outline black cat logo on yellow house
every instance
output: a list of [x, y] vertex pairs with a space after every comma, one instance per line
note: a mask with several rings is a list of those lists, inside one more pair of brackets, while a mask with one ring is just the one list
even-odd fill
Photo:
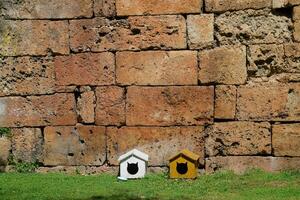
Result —
[[180, 178], [193, 179], [197, 178], [198, 172], [198, 166], [199, 156], [190, 151], [185, 149], [186, 150], [183, 150], [176, 155], [169, 159], [170, 165], [169, 163], [170, 171], [170, 178]]

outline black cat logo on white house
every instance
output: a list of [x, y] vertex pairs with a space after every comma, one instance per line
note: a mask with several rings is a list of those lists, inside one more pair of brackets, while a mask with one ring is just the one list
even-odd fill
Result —
[[132, 150], [121, 156], [120, 156], [118, 160], [120, 164], [120, 177], [124, 178], [125, 179], [133, 179], [142, 178], [145, 176], [147, 168], [149, 156], [146, 154], [138, 150], [134, 149]]

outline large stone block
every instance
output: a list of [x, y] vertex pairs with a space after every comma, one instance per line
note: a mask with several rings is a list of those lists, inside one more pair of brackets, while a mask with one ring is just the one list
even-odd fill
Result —
[[165, 0], [161, 1], [153, 0], [116, 0], [117, 14], [120, 16], [133, 15], [164, 14], [171, 14], [192, 13], [200, 13], [202, 8], [202, 0]]
[[42, 132], [40, 128], [13, 128], [11, 132], [12, 134], [12, 154], [15, 160], [19, 162], [29, 162], [33, 163], [42, 160], [42, 153], [43, 137]]
[[98, 87], [96, 90], [96, 117], [95, 121], [97, 125], [121, 125], [125, 124], [125, 100], [126, 96], [125, 95], [125, 89], [120, 87], [114, 86], [110, 86], [112, 87]]
[[271, 154], [271, 131], [270, 133], [271, 126], [269, 123], [239, 122], [226, 122], [222, 123], [216, 123], [210, 126], [206, 129], [206, 133], [207, 137], [205, 142], [206, 150], [207, 155], [211, 156], [226, 155], [252, 155]]
[[296, 124], [286, 124], [274, 125], [272, 128], [272, 134], [273, 132], [272, 139], [273, 147], [275, 156], [296, 156], [300, 157], [300, 124], [298, 123]]
[[53, 59], [50, 57], [29, 57], [12, 57], [0, 58], [0, 96], [17, 95], [45, 94], [49, 94], [55, 92], [55, 77]]
[[245, 86], [241, 86], [238, 88], [237, 109], [237, 118], [240, 120], [265, 121], [300, 121], [300, 84], [296, 84], [282, 85], [267, 85], [263, 86], [259, 85]]
[[36, 20], [24, 20], [20, 21], [4, 20], [0, 20], [0, 55], [7, 56], [34, 55], [46, 55], [50, 52], [57, 54], [69, 54], [69, 38], [68, 21], [58, 21]]
[[89, 51], [91, 50], [95, 52], [104, 51], [127, 50], [154, 49], [181, 49], [186, 48], [186, 25], [184, 17], [179, 15], [169, 15], [165, 16], [132, 16], [127, 19], [111, 20], [104, 18], [99, 18], [79, 20], [70, 20], [70, 43], [72, 51]]
[[208, 83], [231, 84], [244, 84], [247, 78], [246, 57], [246, 47], [242, 46], [227, 46], [223, 47], [219, 47], [211, 50], [200, 51], [199, 55], [200, 65], [199, 75], [199, 79], [201, 83]]
[[93, 53], [73, 54], [69, 56], [56, 56], [55, 61], [56, 83], [59, 85], [111, 85], [115, 83], [115, 63], [114, 54], [109, 52], [105, 52], [103, 53]]
[[175, 154], [181, 150], [186, 148], [200, 155], [200, 163], [204, 165], [204, 137], [203, 126], [197, 127], [136, 127], [108, 128], [108, 160], [110, 164], [117, 165], [118, 163], [117, 159], [121, 155], [134, 148], [138, 149], [149, 154], [150, 159], [149, 161], [149, 165], [154, 166], [160, 166], [168, 164], [168, 159]]
[[213, 87], [184, 86], [186, 87], [132, 87], [128, 88], [127, 95], [126, 121], [127, 125], [156, 125], [160, 126], [183, 125], [201, 125], [212, 122], [213, 115], [214, 93]]
[[117, 83], [124, 85], [197, 85], [197, 70], [198, 66], [197, 55], [196, 51], [146, 51], [144, 52], [118, 52], [116, 56], [116, 65]]
[[1, 5], [3, 10], [3, 14], [6, 18], [17, 19], [58, 19], [71, 18], [88, 17], [92, 17], [93, 13], [93, 9], [92, 8], [93, 4], [92, 0], [60, 0], [24, 0], [20, 1], [2, 0]]
[[215, 101], [215, 109], [214, 114], [215, 118], [220, 119], [233, 119], [235, 118], [236, 106], [236, 98], [237, 90], [236, 86], [226, 85], [217, 85], [215, 88], [215, 96], [216, 94]]
[[234, 0], [236, 1], [228, 0], [205, 0], [205, 11], [210, 12], [217, 12], [215, 13], [222, 12], [236, 10], [253, 9], [270, 8], [272, 4], [272, 0]]
[[189, 47], [192, 49], [197, 49], [205, 47], [210, 46], [213, 44], [214, 40], [214, 15], [212, 14], [204, 14], [202, 15], [188, 15], [187, 18], [188, 41]]
[[0, 126], [8, 127], [12, 127], [33, 126], [33, 127], [51, 125], [76, 125], [75, 99], [73, 94], [69, 94], [57, 93], [58, 94], [43, 96], [15, 97], [6, 97], [0, 98]]
[[105, 128], [106, 127], [92, 126], [81, 126], [79, 125], [74, 127], [70, 126], [48, 127], [45, 128], [44, 133], [45, 142], [44, 143], [44, 165], [48, 166], [67, 165], [65, 166], [74, 165], [101, 165], [104, 163], [106, 155]]
[[283, 15], [278, 15], [272, 14], [271, 10], [267, 9], [263, 10], [250, 10], [231, 12], [227, 12], [216, 17], [215, 18], [215, 36], [221, 45], [228, 44], [236, 44], [240, 43], [245, 44], [261, 44], [280, 43], [284, 43], [292, 41], [292, 28], [293, 26], [291, 18]]
[[299, 170], [300, 168], [300, 158], [296, 157], [297, 158], [277, 157], [264, 157], [252, 156], [254, 157], [248, 156], [227, 156], [225, 157], [215, 157], [207, 158], [206, 161], [206, 172], [211, 173], [215, 171], [222, 170], [229, 170], [233, 171], [238, 174], [243, 173], [250, 169], [261, 169], [269, 172], [273, 172], [291, 170]]

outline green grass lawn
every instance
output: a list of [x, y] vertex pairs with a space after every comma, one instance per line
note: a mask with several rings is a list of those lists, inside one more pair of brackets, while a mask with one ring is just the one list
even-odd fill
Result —
[[89, 176], [54, 174], [20, 174], [16, 173], [0, 174], [0, 200], [83, 200], [112, 200], [161, 199], [187, 200], [202, 199], [209, 200], [214, 199], [219, 200], [228, 199], [232, 200], [261, 199], [265, 200], [288, 199], [300, 200], [300, 172], [287, 172], [272, 174], [259, 171], [250, 171], [244, 175], [235, 175], [229, 172], [217, 173], [213, 175], [207, 175], [201, 176], [196, 180], [169, 180], [166, 175], [148, 175], [145, 179], [122, 182], [118, 181], [113, 175], [105, 174], [98, 176]]

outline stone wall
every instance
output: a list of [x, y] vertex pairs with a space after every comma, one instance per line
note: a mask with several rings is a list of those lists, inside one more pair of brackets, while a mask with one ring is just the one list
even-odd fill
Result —
[[209, 173], [222, 168], [242, 172], [248, 168], [259, 168], [269, 171], [300, 169], [300, 42], [300, 0], [88, 0], [1, 0], [0, 44], [0, 127], [11, 129], [11, 134], [0, 137], [0, 165], [5, 166], [12, 159], [18, 162], [37, 162], [41, 166], [37, 171], [72, 171], [99, 172], [116, 169], [118, 156], [131, 149], [136, 148], [150, 155], [150, 166], [153, 172], [167, 166], [169, 157], [186, 147], [200, 156], [200, 168]]

